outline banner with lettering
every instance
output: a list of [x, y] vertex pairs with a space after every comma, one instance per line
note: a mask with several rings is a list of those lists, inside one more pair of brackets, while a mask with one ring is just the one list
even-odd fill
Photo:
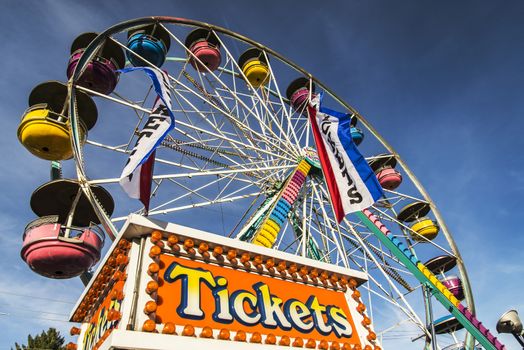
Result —
[[327, 183], [337, 222], [341, 222], [345, 215], [365, 209], [369, 207], [383, 196], [383, 191], [374, 173], [363, 156], [361, 155], [351, 137], [350, 126], [351, 115], [334, 111], [321, 106], [322, 94], [318, 94], [308, 107], [309, 115], [321, 165]]
[[152, 174], [154, 159], [154, 151], [166, 136], [175, 126], [175, 120], [174, 115], [171, 109], [171, 85], [167, 73], [147, 67], [133, 67], [120, 70], [119, 72], [125, 73], [138, 70], [143, 71], [150, 77], [156, 92], [158, 96], [154, 104], [153, 109], [147, 121], [139, 134], [134, 147], [121, 174], [119, 182], [126, 193], [132, 198], [140, 199], [144, 205], [147, 213], [149, 207], [149, 199], [150, 195]]

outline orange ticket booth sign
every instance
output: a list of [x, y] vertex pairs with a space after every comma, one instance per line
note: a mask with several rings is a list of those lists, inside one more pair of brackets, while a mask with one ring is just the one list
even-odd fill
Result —
[[364, 273], [357, 271], [169, 223], [163, 223], [134, 215], [129, 219], [97, 270], [73, 311], [71, 321], [82, 323], [76, 350], [106, 350], [118, 349], [159, 350], [200, 348], [221, 349], [265, 348], [269, 349], [296, 348], [338, 350], [380, 349], [358, 289], [368, 279]]
[[158, 295], [163, 300], [156, 313], [163, 322], [169, 321], [178, 324], [184, 324], [189, 322], [195, 326], [204, 327], [208, 326], [214, 329], [231, 328], [247, 332], [272, 333], [276, 336], [283, 336], [322, 339], [329, 341], [347, 341], [353, 343], [353, 339], [358, 339], [357, 332], [344, 293], [297, 283], [293, 281], [274, 278], [237, 269], [232, 269], [168, 255], [163, 255], [160, 259], [165, 269], [161, 271], [164, 283], [159, 289]]

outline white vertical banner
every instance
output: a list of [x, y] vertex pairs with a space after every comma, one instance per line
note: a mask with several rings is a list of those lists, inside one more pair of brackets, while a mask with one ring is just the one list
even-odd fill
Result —
[[351, 114], [337, 112], [321, 106], [322, 93], [318, 95], [308, 107], [308, 110], [318, 154], [322, 168], [327, 184], [337, 221], [340, 223], [344, 216], [350, 213], [363, 210], [369, 207], [383, 196], [383, 190], [366, 160], [360, 153], [351, 136], [350, 126]]
[[[154, 104], [153, 109], [147, 121], [140, 132], [134, 147], [121, 174], [119, 181], [125, 192], [132, 198], [141, 199], [149, 195], [144, 193], [144, 187], [149, 187], [149, 191], [151, 186], [144, 186], [144, 178], [151, 178], [151, 174], [142, 174], [143, 170], [152, 171], [152, 166], [148, 166], [144, 167], [143, 165], [170, 131], [174, 128], [175, 124], [174, 114], [171, 109], [171, 85], [167, 73], [147, 67], [131, 67], [119, 71], [125, 73], [138, 70], [143, 71], [150, 77], [156, 92], [158, 96]], [[148, 204], [144, 203], [147, 210]]]

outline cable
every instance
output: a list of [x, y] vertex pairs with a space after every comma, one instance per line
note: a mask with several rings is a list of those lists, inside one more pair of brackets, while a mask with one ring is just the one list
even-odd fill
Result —
[[41, 297], [36, 296], [32, 295], [27, 295], [10, 292], [8, 291], [0, 290], [0, 294], [5, 294], [28, 298], [34, 299], [38, 299], [56, 302], [61, 303], [70, 304], [74, 305], [76, 302], [69, 301], [65, 301], [56, 299]]
[[24, 316], [11, 314], [8, 316], [10, 316], [14, 318], [30, 319], [33, 320], [40, 320], [53, 321], [67, 323], [74, 323], [76, 322], [71, 322], [67, 320], [62, 319], [58, 319], [42, 317], [36, 317]]
[[[15, 309], [14, 313], [15, 312], [19, 311], [26, 312], [32, 312], [37, 313], [54, 315], [63, 316], [69, 316], [68, 314], [52, 312], [46, 312], [48, 311], [29, 309], [25, 308], [21, 308], [17, 306], [9, 305], [4, 305], [3, 308], [5, 308], [9, 309], [10, 307]], [[10, 312], [6, 312], [10, 315], [12, 314]]]

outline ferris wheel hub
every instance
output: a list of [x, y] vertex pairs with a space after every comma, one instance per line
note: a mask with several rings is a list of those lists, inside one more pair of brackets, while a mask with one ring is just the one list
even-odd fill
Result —
[[310, 147], [306, 147], [302, 149], [303, 156], [304, 155], [307, 162], [315, 169], [320, 170], [321, 168], [320, 160], [317, 152], [314, 148]]

